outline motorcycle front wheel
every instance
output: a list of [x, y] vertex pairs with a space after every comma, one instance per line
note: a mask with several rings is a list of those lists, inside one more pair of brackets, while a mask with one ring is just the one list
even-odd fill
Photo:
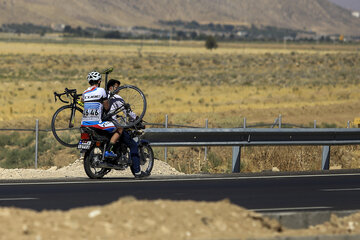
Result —
[[84, 169], [87, 176], [92, 179], [99, 179], [103, 178], [106, 174], [110, 172], [110, 169], [104, 168], [100, 168], [96, 167], [96, 163], [97, 161], [101, 161], [102, 157], [102, 152], [99, 148], [93, 147], [90, 150], [85, 153], [84, 160]]
[[[151, 172], [154, 164], [154, 155], [153, 150], [150, 145], [146, 144], [142, 145], [139, 145], [140, 164], [140, 170], [150, 175]], [[131, 171], [133, 175], [136, 175], [132, 167], [131, 170]]]

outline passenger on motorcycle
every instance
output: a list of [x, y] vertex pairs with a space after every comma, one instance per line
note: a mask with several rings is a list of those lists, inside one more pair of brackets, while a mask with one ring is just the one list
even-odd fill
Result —
[[121, 135], [122, 129], [120, 128], [116, 128], [114, 124], [110, 121], [102, 121], [103, 110], [107, 111], [110, 110], [110, 106], [107, 94], [104, 88], [100, 88], [101, 80], [101, 73], [94, 71], [88, 74], [87, 79], [90, 85], [90, 87], [83, 92], [81, 100], [84, 104], [84, 108], [81, 126], [94, 128], [102, 130], [110, 133], [114, 133], [110, 139], [110, 143], [107, 148], [105, 152], [105, 157], [116, 157], [116, 154], [113, 153], [112, 148]]
[[[130, 149], [130, 152], [132, 163], [133, 172], [135, 173], [135, 178], [141, 178], [150, 175], [140, 170], [140, 161], [139, 154], [138, 145], [131, 137], [127, 131], [121, 128], [119, 129], [122, 129], [118, 132], [122, 132], [117, 137], [116, 141], [119, 139], [125, 143]], [[124, 101], [121, 96], [120, 96], [116, 94], [109, 94], [110, 109], [109, 113], [113, 112], [123, 106]], [[107, 85], [107, 89], [108, 89], [110, 93], [117, 89], [120, 85], [119, 81], [114, 79], [110, 79]], [[130, 117], [134, 119], [135, 121], [136, 117], [136, 114], [132, 112], [130, 112]], [[116, 116], [113, 116], [114, 121], [116, 121]]]

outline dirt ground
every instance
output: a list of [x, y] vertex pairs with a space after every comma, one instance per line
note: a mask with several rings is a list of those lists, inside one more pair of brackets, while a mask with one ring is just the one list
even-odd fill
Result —
[[[68, 211], [45, 211], [37, 212], [32, 210], [12, 208], [0, 208], [0, 239], [34, 239], [38, 240], [49, 239], [149, 239], [174, 239], [235, 239], [264, 238], [280, 236], [310, 236], [343, 234], [360, 234], [360, 213], [343, 218], [332, 216], [330, 221], [320, 225], [312, 226], [308, 229], [294, 230], [284, 228], [276, 220], [271, 220], [261, 215], [238, 206], [225, 199], [217, 202], [174, 201], [166, 200], [138, 200], [131, 196], [127, 196], [105, 206], [96, 206], [72, 209]], [[81, 159], [64, 168], [36, 169], [0, 169], [0, 179], [26, 179], [33, 178], [86, 177], [83, 172]], [[176, 175], [181, 174], [164, 162], [156, 161], [154, 166], [153, 175]], [[116, 172], [111, 176], [131, 176], [129, 172]]]
[[68, 211], [47, 211], [37, 212], [30, 210], [11, 208], [0, 208], [0, 239], [120, 239], [165, 239], [241, 239], [283, 236], [310, 236], [344, 234], [359, 234], [360, 213], [341, 219], [334, 216], [331, 221], [305, 230], [287, 230], [274, 220], [270, 220], [258, 214], [235, 205], [226, 200], [215, 202], [178, 201], [158, 200], [149, 201], [136, 199], [129, 196], [105, 206], [97, 206], [73, 209]]

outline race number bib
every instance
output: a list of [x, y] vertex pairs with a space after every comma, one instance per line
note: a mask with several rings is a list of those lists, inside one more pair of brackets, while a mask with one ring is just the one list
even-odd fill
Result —
[[81, 120], [86, 121], [96, 121], [100, 122], [101, 121], [102, 111], [102, 104], [97, 102], [95, 103], [86, 103], [84, 104], [83, 119]]

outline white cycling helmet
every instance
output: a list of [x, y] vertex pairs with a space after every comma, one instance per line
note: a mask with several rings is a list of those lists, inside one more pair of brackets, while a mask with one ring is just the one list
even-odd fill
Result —
[[93, 81], [98, 81], [102, 79], [101, 74], [99, 72], [93, 71], [94, 72], [90, 72], [87, 77], [88, 82]]

